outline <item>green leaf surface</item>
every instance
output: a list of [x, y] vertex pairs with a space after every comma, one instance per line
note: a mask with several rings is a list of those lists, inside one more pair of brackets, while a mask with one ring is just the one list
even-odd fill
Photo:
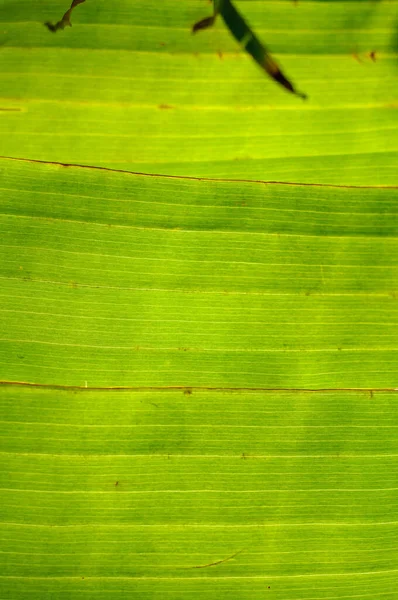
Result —
[[302, 599], [323, 598], [344, 599], [352, 597], [396, 598], [397, 532], [396, 512], [397, 416], [392, 393], [336, 392], [323, 393], [198, 391], [186, 395], [179, 391], [124, 392], [20, 388], [3, 386], [0, 393], [2, 417], [5, 427], [1, 465], [3, 526], [3, 595], [8, 598], [125, 598], [222, 599], [230, 597], [254, 600], [266, 597]]
[[395, 397], [397, 354], [396, 259], [397, 189], [346, 188], [219, 181], [152, 176], [6, 159], [2, 161], [1, 232], [1, 327], [0, 368], [4, 382], [0, 389], [1, 451], [2, 587], [4, 598], [140, 598], [261, 600], [269, 592], [275, 600], [354, 597], [395, 598], [396, 573], [398, 424]]
[[111, 3], [104, 0], [87, 1], [74, 11], [74, 26], [53, 36], [42, 24], [65, 13], [65, 0], [46, 2], [35, 0], [0, 0], [2, 74], [0, 155], [101, 166], [149, 173], [340, 184], [395, 185], [398, 159], [397, 110], [397, 47], [398, 1], [338, 2], [237, 1], [239, 9], [284, 70], [311, 97], [305, 104], [270, 81], [235, 41], [222, 22], [194, 37], [190, 28], [211, 6], [200, 0], [119, 0]]
[[1, 205], [1, 273], [7, 311], [3, 334], [3, 379], [54, 384], [102, 386], [188, 386], [286, 388], [393, 387], [396, 381], [397, 349], [396, 293], [398, 262], [397, 221], [398, 189], [358, 189], [168, 178], [5, 160], [3, 164], [3, 197]]
[[205, 0], [88, 0], [72, 11], [73, 26], [53, 35], [43, 24], [57, 21], [70, 6], [69, 0], [0, 0], [0, 156], [0, 202], [0, 598], [10, 600], [325, 600], [397, 600], [398, 486], [397, 390], [398, 342], [397, 34], [398, 1], [280, 1], [236, 0], [236, 7], [293, 82], [311, 96], [305, 104], [266, 78], [221, 22], [193, 37], [192, 25], [212, 11]]

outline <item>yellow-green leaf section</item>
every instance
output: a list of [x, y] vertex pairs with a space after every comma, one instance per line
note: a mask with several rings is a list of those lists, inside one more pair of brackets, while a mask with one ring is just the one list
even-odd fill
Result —
[[[397, 275], [397, 47], [398, 1], [235, 1], [238, 9], [293, 82], [310, 96], [305, 103], [278, 88], [240, 48], [222, 22], [192, 37], [191, 26], [212, 10], [203, 0], [89, 0], [73, 12], [73, 28], [52, 35], [43, 24], [56, 21], [68, 10], [70, 0], [0, 0], [0, 155], [31, 160], [0, 160], [0, 187], [0, 597], [9, 600], [264, 600], [345, 600], [349, 599], [397, 600], [398, 465], [396, 393], [398, 364]], [[106, 169], [71, 167], [71, 163]]]
[[45, 2], [37, 0], [0, 0], [0, 36], [2, 67], [0, 155], [73, 163], [144, 172], [181, 175], [342, 184], [395, 185], [398, 159], [397, 108], [397, 51], [398, 1], [357, 1], [235, 1], [238, 8], [290, 78], [309, 95], [305, 103], [268, 79], [234, 40], [221, 20], [211, 29], [192, 37], [190, 28], [212, 8], [201, 0], [124, 0], [84, 2], [74, 12], [73, 27], [52, 35], [42, 23], [56, 20], [68, 7], [64, 0]]
[[396, 397], [397, 337], [396, 275], [398, 254], [396, 232], [397, 190], [272, 184], [159, 177], [3, 159], [1, 207], [1, 336], [0, 347], [1, 473], [2, 596], [11, 599], [175, 599], [304, 600], [359, 597], [396, 598], [397, 552], [397, 463], [398, 457]]
[[6, 313], [1, 332], [4, 364], [2, 379], [48, 384], [104, 386], [178, 386], [288, 388], [366, 388], [395, 386], [398, 351], [396, 294], [398, 263], [397, 220], [398, 189], [362, 189], [153, 177], [100, 170], [4, 160], [2, 164], [1, 243], [2, 302]]
[[193, 391], [187, 396], [181, 391], [112, 392], [18, 388], [14, 386], [0, 389], [3, 436], [1, 460], [2, 548], [2, 596], [11, 599], [135, 599], [261, 600], [265, 598], [301, 600], [354, 598], [395, 599], [397, 571], [397, 417], [393, 393], [337, 392], [320, 393]]

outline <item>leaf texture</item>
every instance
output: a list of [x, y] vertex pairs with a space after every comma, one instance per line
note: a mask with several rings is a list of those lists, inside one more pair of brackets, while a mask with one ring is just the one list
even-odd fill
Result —
[[65, 13], [65, 0], [0, 0], [1, 93], [0, 178], [0, 556], [0, 597], [9, 600], [265, 600], [397, 599], [397, 367], [398, 363], [397, 274], [397, 2], [236, 1], [236, 5], [278, 62], [311, 97], [305, 104], [264, 77], [221, 22], [193, 37], [189, 30], [209, 9], [202, 0], [90, 0], [73, 12], [73, 28], [52, 36], [42, 24]]
[[194, 37], [190, 32], [192, 24], [202, 17], [207, 5], [201, 1], [147, 0], [90, 1], [80, 5], [74, 14], [75, 27], [53, 36], [41, 25], [66, 9], [64, 1], [45, 3], [34, 0], [0, 1], [2, 60], [2, 81], [0, 155], [100, 166], [148, 173], [355, 185], [395, 185], [398, 156], [397, 116], [397, 2], [277, 2], [253, 1], [236, 3], [262, 40], [310, 98], [305, 104], [268, 80], [227, 31], [222, 22]]
[[3, 379], [54, 384], [105, 386], [189, 386], [287, 388], [395, 387], [398, 348], [395, 314], [397, 271], [397, 189], [356, 189], [168, 178], [4, 160], [3, 186], [7, 189], [2, 202], [1, 269], [9, 312], [5, 321]]
[[276, 600], [357, 596], [394, 597], [397, 566], [397, 415], [395, 405], [397, 352], [396, 261], [397, 189], [306, 186], [161, 177], [6, 159], [1, 161], [0, 360], [1, 480], [1, 592], [7, 598], [73, 599], [138, 598], [199, 598], [259, 600], [270, 592]]
[[0, 389], [0, 402], [4, 431], [2, 462], [2, 593], [8, 598], [121, 598], [225, 599], [231, 597], [256, 600], [269, 596], [278, 599], [346, 598], [352, 596], [396, 597], [397, 537], [396, 508], [397, 420], [393, 393], [337, 392], [326, 393], [193, 391], [187, 396], [181, 391], [122, 392], [4, 387]]

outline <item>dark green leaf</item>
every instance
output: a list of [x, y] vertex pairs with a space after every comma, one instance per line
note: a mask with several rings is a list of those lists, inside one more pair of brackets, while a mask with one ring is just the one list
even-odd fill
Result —
[[290, 80], [283, 74], [278, 65], [257, 37], [230, 0], [214, 0], [214, 15], [200, 21], [193, 26], [193, 32], [195, 32], [213, 25], [217, 14], [221, 14], [227, 27], [235, 38], [252, 57], [268, 74], [272, 78], [290, 92], [306, 100], [306, 95], [296, 90]]

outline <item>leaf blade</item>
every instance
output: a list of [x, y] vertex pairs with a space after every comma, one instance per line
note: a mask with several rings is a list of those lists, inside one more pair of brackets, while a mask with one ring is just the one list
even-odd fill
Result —
[[[4, 379], [57, 384], [107, 386], [192, 386], [262, 388], [395, 387], [396, 331], [385, 317], [393, 301], [397, 250], [396, 224], [397, 190], [314, 187], [175, 179], [5, 160], [5, 177], [9, 191], [3, 203], [3, 275], [8, 297], [9, 326], [2, 336], [6, 355], [13, 358], [3, 365]], [[101, 311], [93, 320], [91, 304], [97, 296], [113, 306], [119, 297], [121, 321]], [[61, 308], [53, 316], [40, 308], [42, 302], [34, 296], [62, 296]], [[86, 298], [89, 312], [83, 311], [78, 319], [71, 312], [67, 298], [73, 303]], [[28, 301], [34, 308], [23, 315], [24, 290], [33, 287]], [[145, 304], [154, 305], [159, 316], [145, 316]], [[371, 300], [375, 313], [369, 323], [364, 315]], [[320, 322], [317, 313], [337, 315]], [[13, 313], [18, 295], [19, 310]], [[231, 322], [222, 315], [235, 315]], [[48, 326], [41, 326], [44, 315]], [[33, 197], [42, 199], [38, 206]]]

